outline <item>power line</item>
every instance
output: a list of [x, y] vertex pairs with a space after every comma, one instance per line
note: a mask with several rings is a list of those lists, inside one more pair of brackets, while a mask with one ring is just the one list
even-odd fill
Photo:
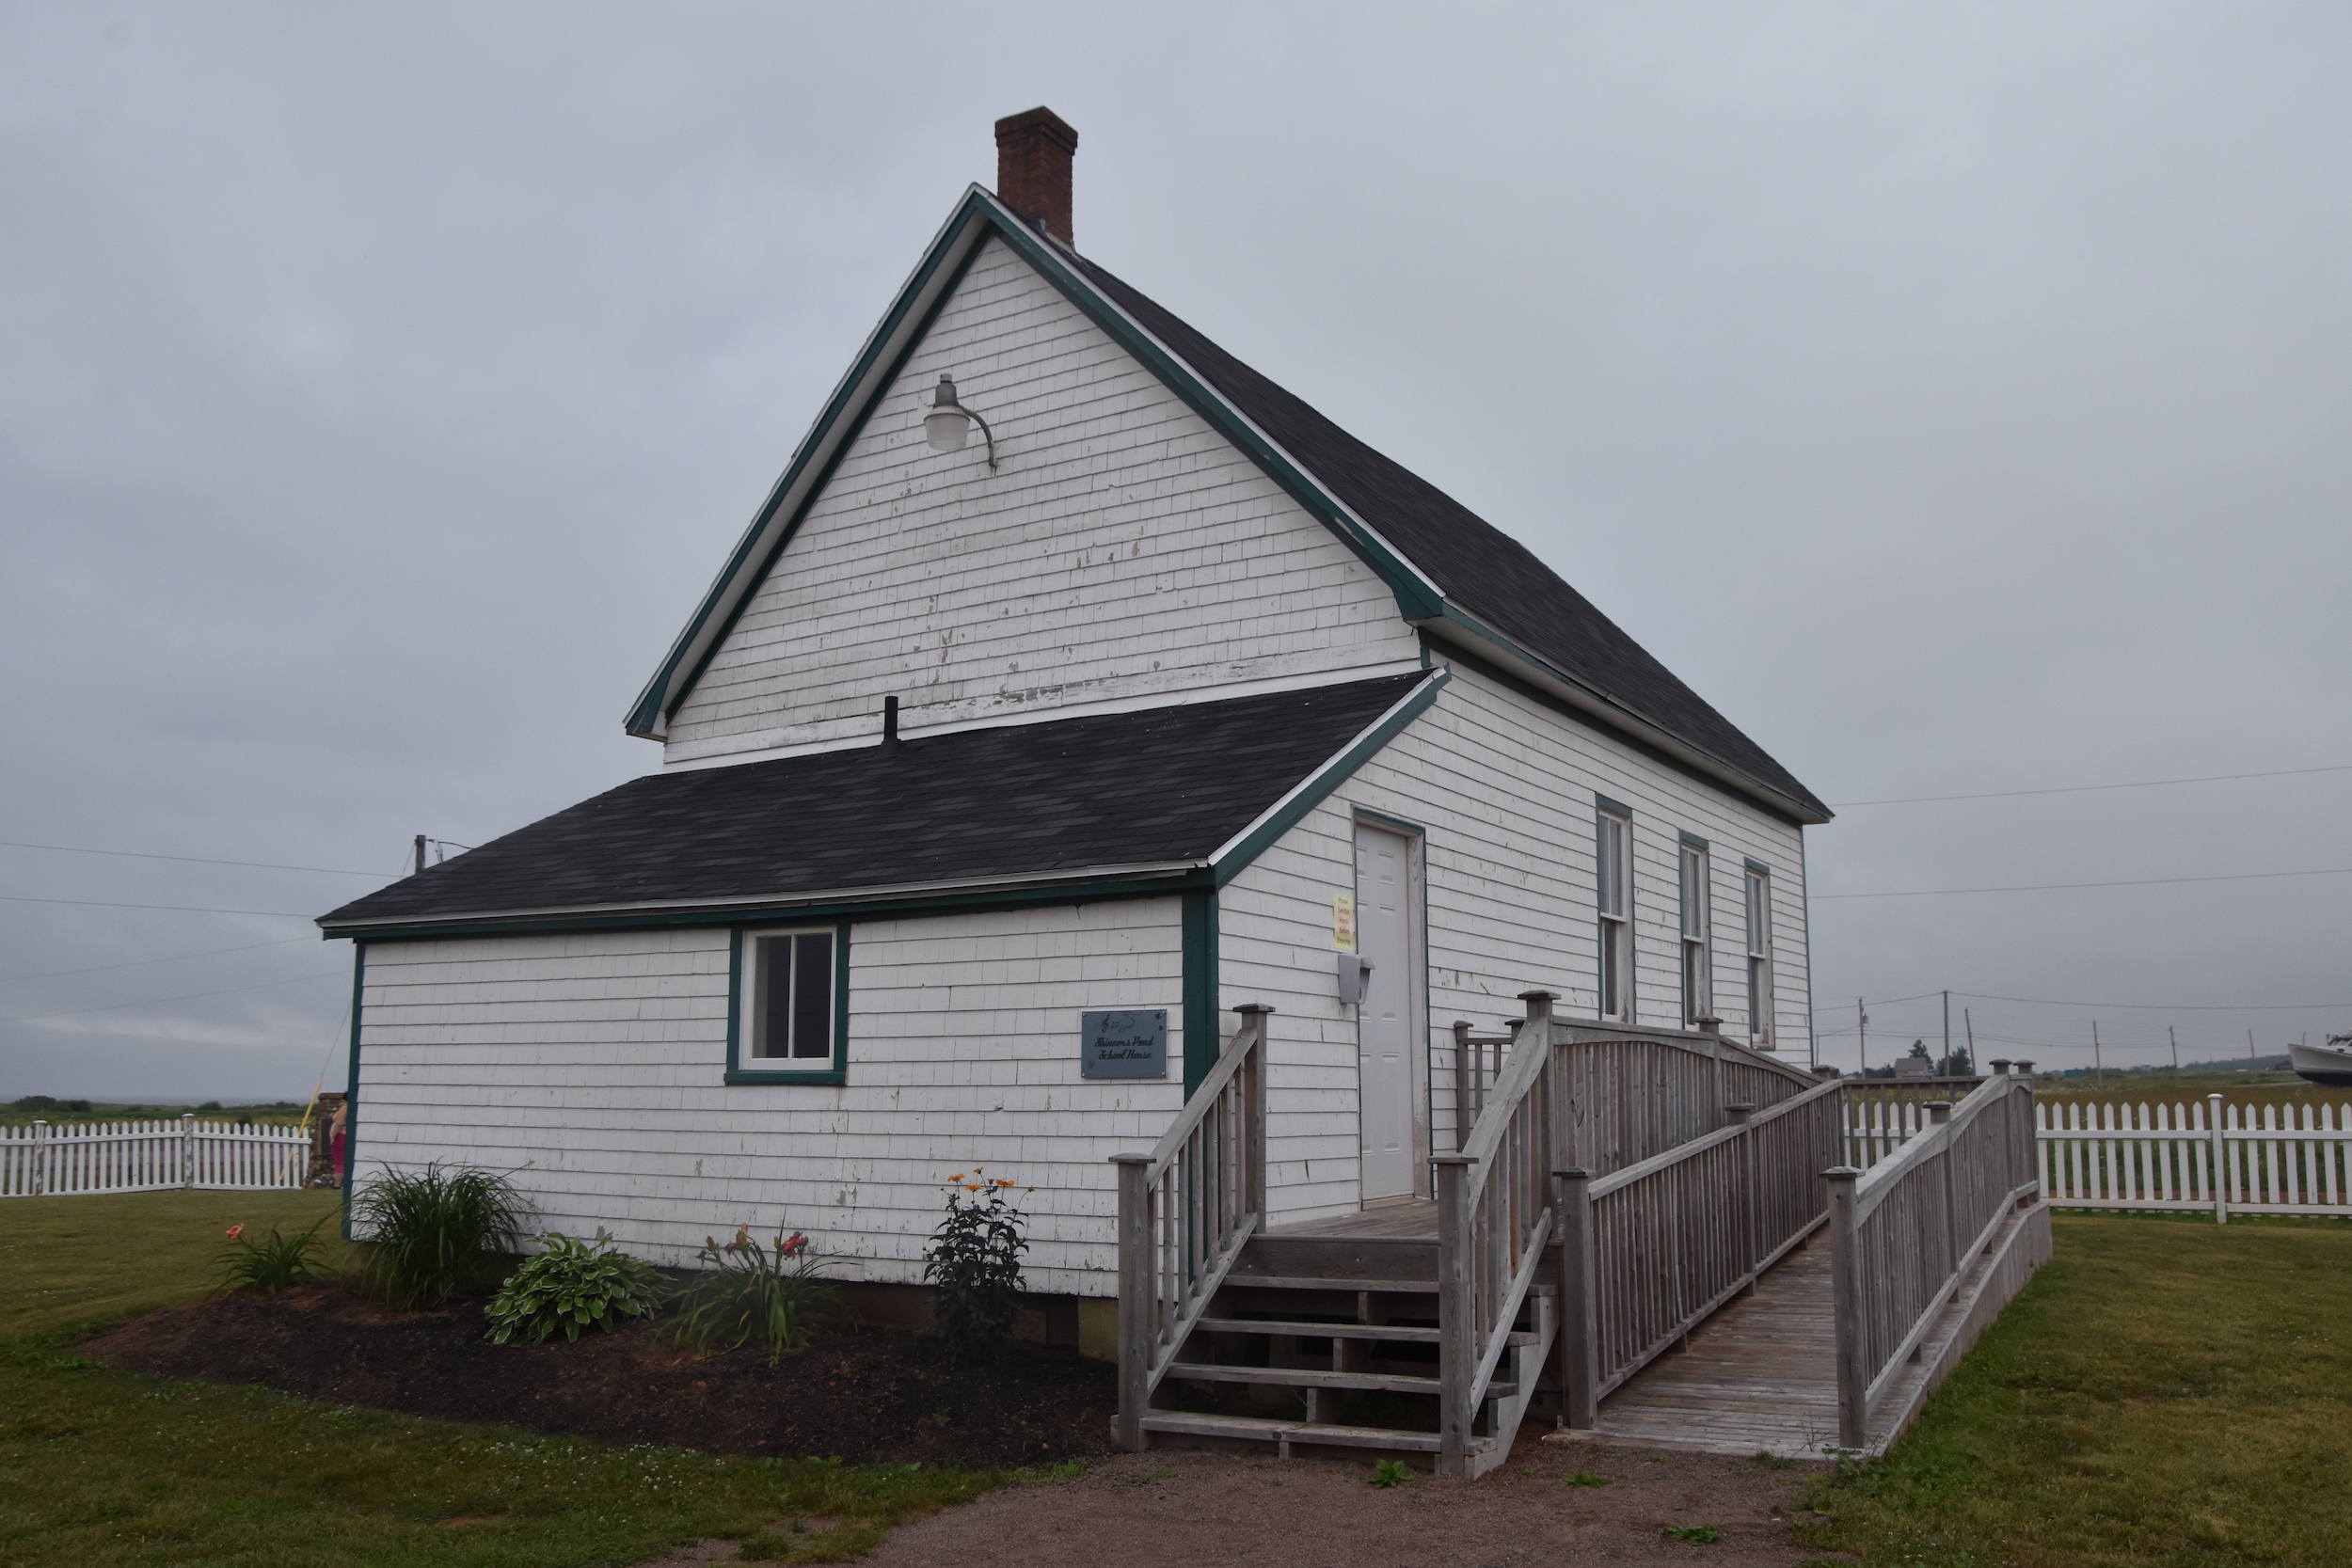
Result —
[[0, 841], [0, 847], [205, 864], [377, 878], [382, 873], [343, 868], [328, 868], [204, 858], [28, 843], [16, 841]]
[[99, 1012], [167, 1004], [295, 984], [328, 977], [347, 977], [348, 971], [332, 971], [306, 976], [145, 1001], [118, 1004], [49, 1014], [0, 1019], [0, 1023], [18, 1023], [45, 1021]]
[[44, 978], [67, 976], [251, 951], [310, 941], [308, 936], [196, 953], [76, 969], [0, 977], [0, 984]]
[[0, 903], [71, 903], [86, 910], [177, 910], [184, 914], [266, 914], [274, 919], [317, 919], [314, 914], [297, 914], [292, 910], [215, 910], [199, 903], [110, 903], [103, 898], [27, 898], [22, 894], [0, 894]]
[[2332, 765], [2320, 767], [2225, 775], [2071, 786], [2062, 786], [1831, 803], [1834, 810], [1847, 810], [1858, 807], [2075, 793], [2236, 781], [2347, 771], [2352, 771], [2352, 765]]
[[2208, 1005], [2176, 1006], [2103, 1002], [2087, 1002], [2000, 996], [1990, 993], [1971, 993], [1956, 990], [1952, 993], [1979, 999], [2039, 1005], [2092, 1007], [2110, 1007], [2134, 1010], [2237, 1012], [2258, 1010], [2319, 1010], [2352, 1007], [2352, 1002], [2335, 1002], [2303, 1005], [2253, 1005], [2234, 1006]]
[[2352, 867], [2102, 881], [1933, 890], [1912, 890], [1810, 895], [1816, 900], [1953, 895], [2149, 886], [2352, 874]]

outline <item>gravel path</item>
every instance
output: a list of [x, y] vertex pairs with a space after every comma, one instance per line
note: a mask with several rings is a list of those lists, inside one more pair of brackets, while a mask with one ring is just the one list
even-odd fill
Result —
[[[1205, 1563], [1279, 1563], [1283, 1568], [1477, 1568], [1503, 1564], [1708, 1564], [1781, 1568], [1845, 1559], [1796, 1547], [1790, 1540], [1792, 1497], [1819, 1466], [1773, 1467], [1721, 1456], [1527, 1441], [1504, 1468], [1467, 1486], [1415, 1474], [1393, 1489], [1368, 1486], [1371, 1465], [1174, 1451], [1124, 1454], [1099, 1463], [1074, 1482], [998, 1490], [971, 1505], [899, 1528], [867, 1562], [874, 1568], [1165, 1568]], [[1705, 1544], [1670, 1539], [1665, 1528], [1703, 1526], [1721, 1532]], [[1611, 1479], [1606, 1486], [1571, 1486], [1565, 1478], [1580, 1471]]]

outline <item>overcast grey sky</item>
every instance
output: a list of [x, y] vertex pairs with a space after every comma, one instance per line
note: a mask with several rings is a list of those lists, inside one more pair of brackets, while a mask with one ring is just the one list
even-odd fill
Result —
[[[305, 920], [392, 876], [414, 832], [477, 844], [658, 764], [620, 719], [867, 328], [967, 182], [993, 180], [993, 119], [1043, 102], [1077, 126], [1079, 247], [1524, 541], [1832, 802], [2352, 765], [2346, 667], [2352, 9], [2321, 4], [1288, 6], [0, 6], [0, 636], [10, 672], [0, 839], [329, 869], [281, 871], [0, 847], [0, 1095], [298, 1096], [340, 1069], [349, 960]], [[2352, 868], [2352, 770], [2232, 783], [1852, 809], [1810, 835], [1822, 1055], [1851, 1065], [1853, 996], [1872, 997], [1873, 1037], [1932, 1035], [1944, 987], [2002, 1053], [2087, 1064], [2092, 1017], [2119, 1060], [2162, 1060], [2169, 1022], [2187, 1059], [2352, 1025], [2352, 874], [1913, 898], [1827, 895]]]

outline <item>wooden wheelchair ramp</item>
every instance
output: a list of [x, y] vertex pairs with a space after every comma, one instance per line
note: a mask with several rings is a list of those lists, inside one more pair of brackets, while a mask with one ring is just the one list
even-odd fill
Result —
[[[1822, 1230], [1761, 1276], [1754, 1292], [1727, 1304], [1689, 1337], [1688, 1348], [1653, 1362], [1601, 1402], [1594, 1429], [1557, 1434], [1565, 1439], [1745, 1455], [1767, 1452], [1785, 1458], [1831, 1458], [1842, 1449], [1832, 1241]], [[1866, 1452], [1883, 1452], [2032, 1271], [2050, 1257], [2049, 1206], [2037, 1203], [2014, 1212], [1972, 1263], [1871, 1414]]]

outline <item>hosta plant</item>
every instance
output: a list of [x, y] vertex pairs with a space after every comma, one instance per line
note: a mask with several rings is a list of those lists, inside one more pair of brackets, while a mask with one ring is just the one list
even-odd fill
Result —
[[287, 1238], [274, 1225], [266, 1238], [249, 1238], [243, 1224], [229, 1226], [226, 1234], [230, 1245], [219, 1257], [223, 1274], [222, 1290], [274, 1293], [319, 1276], [324, 1271], [316, 1255], [323, 1248], [316, 1233], [325, 1222], [324, 1217], [300, 1233]]
[[936, 1321], [951, 1355], [969, 1366], [992, 1360], [1013, 1327], [1022, 1291], [1021, 1255], [1029, 1244], [1021, 1231], [1025, 1216], [1009, 1196], [1017, 1183], [1008, 1180], [987, 1178], [977, 1165], [969, 1175], [959, 1173], [946, 1182], [946, 1212], [926, 1253], [925, 1277], [937, 1288]]
[[524, 1261], [503, 1285], [487, 1307], [488, 1338], [497, 1343], [543, 1343], [561, 1331], [568, 1341], [576, 1341], [583, 1329], [606, 1330], [625, 1320], [651, 1316], [660, 1307], [662, 1290], [660, 1275], [648, 1263], [620, 1252], [601, 1228], [592, 1242], [551, 1231], [539, 1239], [544, 1249]]
[[789, 1238], [777, 1231], [772, 1249], [757, 1242], [745, 1224], [726, 1244], [707, 1237], [696, 1259], [711, 1266], [685, 1288], [674, 1342], [703, 1355], [719, 1354], [755, 1341], [767, 1350], [771, 1366], [807, 1343], [812, 1316], [837, 1293], [835, 1285], [825, 1277], [805, 1236], [796, 1230]]

